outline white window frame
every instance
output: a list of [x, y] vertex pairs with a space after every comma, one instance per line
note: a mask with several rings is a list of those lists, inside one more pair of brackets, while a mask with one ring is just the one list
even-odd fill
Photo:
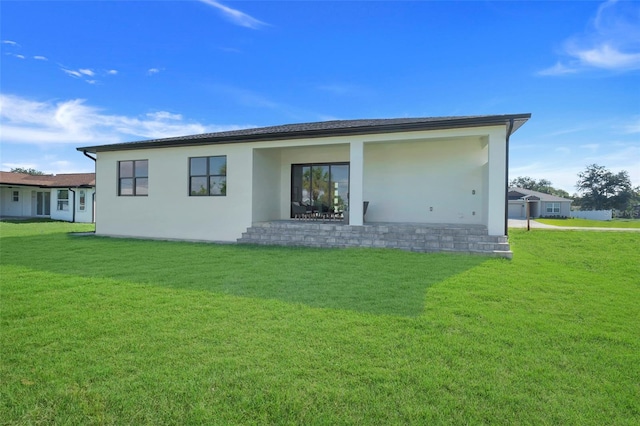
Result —
[[[68, 211], [69, 209], [69, 192], [71, 192], [67, 189], [58, 189], [57, 192], [57, 211]], [[65, 191], [66, 193], [66, 198], [62, 198], [61, 196]]]
[[79, 197], [78, 210], [81, 211], [85, 211], [86, 207], [86, 191], [82, 189], [80, 190], [79, 191]]
[[561, 207], [559, 202], [547, 202], [546, 205], [546, 213], [555, 214], [559, 214], [560, 212]]

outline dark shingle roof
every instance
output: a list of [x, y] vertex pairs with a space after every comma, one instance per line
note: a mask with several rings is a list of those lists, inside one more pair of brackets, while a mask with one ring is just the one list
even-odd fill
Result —
[[508, 124], [512, 119], [513, 123], [512, 134], [530, 118], [531, 114], [512, 114], [510, 115], [498, 115], [412, 118], [374, 119], [341, 120], [293, 124], [210, 133], [122, 143], [82, 147], [76, 149], [88, 152], [113, 151], [145, 148], [208, 144], [234, 143], [305, 138], [380, 133], [428, 130]]
[[[528, 196], [530, 200], [533, 197], [538, 200], [550, 202], [572, 202], [573, 200], [549, 194], [531, 190], [522, 188], [514, 187], [510, 187], [508, 192], [510, 199], [523, 199]], [[519, 193], [520, 197], [517, 197]]]
[[32, 175], [20, 173], [6, 172], [0, 172], [0, 184], [9, 185], [17, 185], [54, 188], [57, 187], [70, 187], [95, 186], [95, 173], [79, 173], [69, 174], [47, 175]]

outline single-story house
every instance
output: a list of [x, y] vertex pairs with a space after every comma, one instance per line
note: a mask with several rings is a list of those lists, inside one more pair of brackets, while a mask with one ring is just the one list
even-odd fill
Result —
[[85, 173], [46, 175], [33, 175], [9, 172], [0, 172], [0, 217], [33, 218], [41, 217], [72, 222], [85, 222], [90, 223], [94, 221], [95, 187], [95, 173]]
[[478, 252], [483, 238], [508, 250], [506, 216], [508, 147], [510, 136], [530, 118], [530, 114], [455, 117], [344, 120], [278, 126], [76, 148], [88, 156], [95, 155], [98, 202], [95, 233], [102, 235], [153, 238], [341, 247], [352, 246], [394, 247], [420, 251], [457, 250]]
[[515, 188], [509, 188], [508, 197], [508, 218], [521, 219], [527, 218], [527, 203], [529, 206], [529, 218], [550, 217], [571, 217], [571, 204], [573, 200], [560, 197], [549, 194], [522, 188]]

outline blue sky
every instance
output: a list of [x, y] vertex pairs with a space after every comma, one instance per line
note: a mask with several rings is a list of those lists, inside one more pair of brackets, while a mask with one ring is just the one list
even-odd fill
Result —
[[574, 194], [578, 171], [595, 162], [615, 172], [627, 169], [635, 186], [640, 184], [640, 2], [620, 1], [515, 2], [287, 1], [4, 1], [0, 2], [0, 116], [1, 170], [27, 166], [51, 173], [93, 171], [93, 162], [74, 149], [79, 146], [93, 145], [260, 126], [338, 119], [532, 113], [532, 119], [514, 135], [511, 146], [510, 175], [550, 179], [555, 186]]

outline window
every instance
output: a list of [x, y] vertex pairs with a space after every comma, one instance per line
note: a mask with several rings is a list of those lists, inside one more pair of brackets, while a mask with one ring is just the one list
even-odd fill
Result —
[[14, 202], [18, 202], [19, 200], [19, 191], [13, 191], [12, 194], [12, 199]]
[[341, 218], [348, 209], [349, 175], [349, 163], [319, 163], [315, 164], [293, 164], [291, 175], [291, 218], [299, 217], [301, 213], [306, 214], [326, 216]]
[[80, 190], [79, 193], [79, 203], [78, 210], [80, 211], [84, 211], [86, 207], [86, 191], [84, 190]]
[[194, 157], [189, 159], [190, 163], [190, 171], [189, 194], [192, 196], [226, 196], [227, 183], [226, 178], [227, 161], [226, 156], [214, 156], [210, 157]]
[[57, 193], [57, 210], [60, 211], [68, 211], [69, 207], [69, 190], [58, 190]]
[[148, 196], [148, 160], [133, 160], [131, 161], [119, 161], [119, 183], [118, 194], [121, 196]]
[[546, 206], [546, 212], [549, 213], [560, 213], [560, 203], [547, 203]]

